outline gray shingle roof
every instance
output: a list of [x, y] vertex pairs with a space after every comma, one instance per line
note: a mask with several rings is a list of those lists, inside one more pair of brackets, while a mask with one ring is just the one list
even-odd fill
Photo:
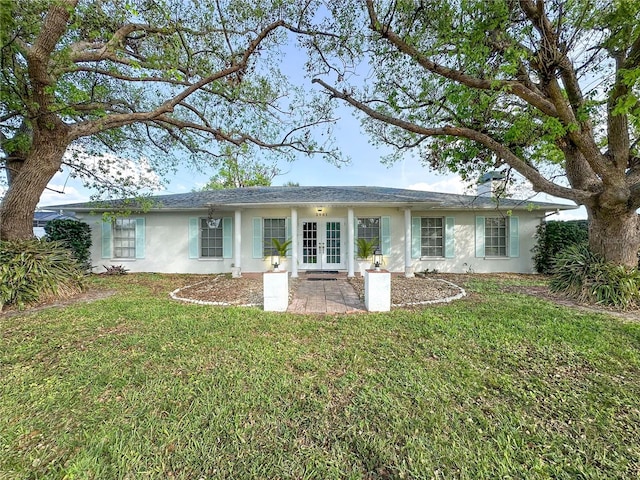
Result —
[[[256, 187], [207, 191], [155, 196], [147, 198], [152, 202], [150, 210], [202, 210], [210, 207], [229, 208], [237, 207], [252, 208], [267, 206], [331, 206], [355, 206], [382, 205], [448, 209], [495, 209], [497, 205], [495, 200], [487, 196], [475, 196], [381, 187], [353, 186], [336, 186], [316, 187], [308, 186], [288, 187]], [[93, 202], [59, 205], [48, 207], [70, 211], [108, 211], [122, 209], [139, 209], [141, 205], [134, 199], [124, 199], [97, 203]], [[571, 205], [510, 199], [501, 199], [498, 206], [502, 209], [528, 209], [532, 208], [545, 210], [572, 209], [577, 206]]]

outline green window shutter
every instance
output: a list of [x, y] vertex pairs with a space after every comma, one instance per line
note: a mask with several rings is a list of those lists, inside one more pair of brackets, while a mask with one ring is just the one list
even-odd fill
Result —
[[199, 258], [199, 219], [196, 217], [189, 217], [189, 258], [194, 259]]
[[391, 251], [391, 243], [390, 220], [390, 216], [382, 216], [381, 219], [381, 247], [383, 255], [389, 255]]
[[509, 257], [519, 257], [519, 217], [510, 216], [509, 219]]
[[263, 258], [263, 246], [262, 223], [262, 218], [257, 217], [253, 219], [253, 258]]
[[292, 239], [290, 238], [292, 234], [291, 221], [291, 217], [286, 217], [285, 228], [285, 241]]
[[475, 253], [476, 257], [485, 257], [485, 217], [481, 216], [476, 216], [475, 241]]
[[112, 224], [111, 220], [107, 221], [103, 221], [101, 227], [102, 228], [101, 233], [102, 244], [101, 247], [101, 258], [112, 258]]
[[421, 217], [412, 217], [411, 222], [411, 246], [412, 258], [421, 258]]
[[232, 258], [233, 242], [233, 238], [232, 217], [223, 217], [222, 221], [223, 235], [223, 258], [227, 259]]
[[136, 241], [135, 250], [135, 256], [137, 259], [141, 259], [145, 258], [145, 218], [135, 218], [135, 243]]
[[455, 217], [445, 217], [445, 258], [454, 258], [455, 254], [455, 238], [454, 234], [455, 228]]

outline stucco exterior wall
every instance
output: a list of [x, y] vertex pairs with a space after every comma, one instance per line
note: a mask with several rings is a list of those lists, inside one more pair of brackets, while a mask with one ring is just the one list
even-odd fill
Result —
[[414, 211], [412, 216], [439, 216], [455, 218], [455, 254], [454, 258], [426, 258], [412, 259], [412, 265], [416, 273], [427, 269], [447, 273], [494, 273], [503, 272], [526, 273], [535, 273], [531, 250], [536, 244], [535, 234], [545, 212], [531, 212], [519, 211], [512, 214], [519, 218], [519, 255], [515, 257], [476, 257], [475, 220], [477, 216], [491, 217], [502, 215], [495, 211], [468, 211], [462, 212], [440, 211], [430, 211], [426, 212]]
[[[241, 245], [240, 264], [241, 272], [263, 272], [270, 268], [270, 259], [254, 258], [253, 239], [254, 235], [253, 226], [254, 218], [292, 218], [292, 209], [288, 207], [248, 208], [241, 210], [241, 223], [238, 230], [235, 213], [232, 209], [216, 212], [215, 216], [230, 217], [233, 234], [230, 258], [205, 259], [201, 258], [190, 258], [189, 238], [189, 219], [195, 217], [207, 217], [208, 211], [172, 212], [168, 211], [133, 214], [130, 218], [144, 217], [144, 258], [128, 259], [103, 257], [102, 217], [78, 214], [78, 218], [88, 223], [92, 228], [92, 262], [95, 272], [105, 271], [103, 266], [122, 265], [132, 272], [191, 273], [202, 274], [231, 272], [232, 266], [236, 266], [238, 256], [235, 250], [238, 233]], [[411, 217], [454, 217], [454, 258], [411, 258], [406, 262], [405, 255], [405, 209], [393, 207], [353, 207], [354, 217], [388, 217], [390, 234], [390, 253], [384, 257], [384, 268], [394, 272], [405, 272], [405, 264], [411, 265], [416, 272], [435, 269], [441, 272], [507, 272], [530, 273], [534, 272], [531, 250], [535, 244], [535, 230], [545, 213], [540, 211], [520, 211], [512, 213], [519, 219], [519, 257], [490, 258], [476, 257], [476, 216], [499, 216], [496, 211], [479, 210], [475, 211], [412, 210]], [[354, 248], [347, 245], [348, 219], [348, 207], [325, 206], [320, 213], [317, 207], [296, 207], [298, 251], [302, 249], [302, 222], [328, 219], [342, 221], [342, 254], [346, 255], [349, 250], [353, 252]], [[290, 233], [296, 229], [292, 224]]]

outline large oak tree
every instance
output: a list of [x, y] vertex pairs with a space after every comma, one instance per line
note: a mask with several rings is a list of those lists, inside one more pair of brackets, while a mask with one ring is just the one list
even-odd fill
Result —
[[[469, 178], [490, 169], [513, 169], [529, 180], [535, 190], [568, 199], [586, 207], [590, 225], [589, 246], [610, 261], [630, 266], [636, 265], [640, 239], [637, 210], [640, 206], [640, 159], [638, 152], [640, 105], [640, 2], [633, 0], [456, 0], [448, 2], [439, 0], [328, 1], [329, 14], [324, 21], [324, 30], [339, 34], [341, 42], [332, 37], [315, 36], [307, 42], [314, 56], [310, 66], [316, 73], [316, 80], [330, 96], [340, 99], [366, 114], [365, 125], [377, 140], [395, 146], [400, 151], [417, 150], [427, 164], [435, 168], [455, 171]], [[366, 77], [353, 74], [365, 70]]]
[[[253, 1], [231, 0], [193, 1], [183, 0], [0, 0], [2, 89], [0, 95], [0, 141], [3, 154], [0, 164], [6, 171], [9, 186], [0, 205], [0, 240], [31, 237], [33, 212], [46, 186], [64, 164], [86, 177], [110, 171], [107, 163], [116, 153], [133, 161], [148, 156], [154, 169], [173, 165], [178, 157], [201, 161], [217, 153], [216, 144], [239, 146], [246, 143], [269, 149], [277, 148], [295, 152], [322, 152], [324, 147], [315, 142], [308, 129], [327, 120], [322, 112], [308, 113], [309, 98], [298, 97], [278, 69], [279, 47], [287, 42], [287, 34], [298, 31], [312, 11], [303, 7], [309, 2], [258, 0]], [[98, 163], [88, 158], [109, 151]]]

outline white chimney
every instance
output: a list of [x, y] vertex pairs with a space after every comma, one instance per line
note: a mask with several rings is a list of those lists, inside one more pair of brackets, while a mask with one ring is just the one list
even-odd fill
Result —
[[500, 172], [492, 171], [493, 172], [488, 172], [482, 175], [479, 179], [477, 187], [477, 196], [504, 196], [506, 187], [506, 176]]

